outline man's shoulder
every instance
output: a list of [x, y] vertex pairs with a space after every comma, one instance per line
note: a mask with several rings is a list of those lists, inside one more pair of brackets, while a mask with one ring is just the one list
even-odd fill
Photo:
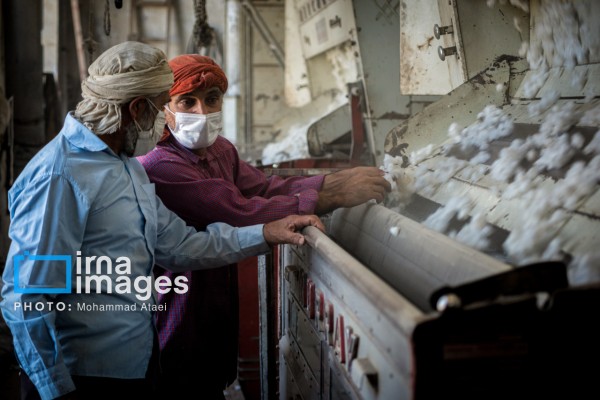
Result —
[[222, 136], [218, 136], [213, 145], [208, 148], [211, 149], [215, 149], [224, 150], [235, 151], [237, 154], [237, 150], [234, 144], [226, 138]]
[[170, 146], [166, 144], [159, 144], [153, 149], [144, 155], [136, 157], [136, 158], [143, 167], [147, 169], [161, 163], [166, 162], [170, 162], [178, 160], [182, 158], [182, 155], [175, 149]]
[[64, 171], [65, 161], [68, 146], [63, 137], [59, 134], [38, 151], [28, 162], [15, 183], [16, 186], [26, 180], [31, 180], [33, 177], [54, 174], [59, 174]]
[[224, 137], [219, 135], [216, 140], [207, 150], [207, 158], [219, 159], [225, 156], [231, 158], [239, 158], [237, 149], [234, 144]]

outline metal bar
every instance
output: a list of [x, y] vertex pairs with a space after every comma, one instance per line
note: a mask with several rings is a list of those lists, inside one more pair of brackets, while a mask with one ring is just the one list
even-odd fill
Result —
[[[352, 126], [352, 135], [350, 157], [351, 165], [358, 165], [362, 156], [364, 150], [365, 132], [361, 103], [363, 102], [364, 94], [359, 84], [351, 88], [350, 93], [350, 102]], [[369, 153], [374, 154], [374, 149], [370, 149]], [[373, 162], [373, 159], [368, 161]]]
[[261, 35], [265, 41], [282, 68], [285, 68], [285, 56], [283, 50], [258, 12], [254, 6], [250, 1], [244, 0], [242, 4], [249, 18]]
[[260, 359], [260, 374], [261, 400], [271, 400], [276, 399], [276, 381], [277, 369], [276, 362], [277, 358], [275, 345], [276, 341], [276, 320], [277, 316], [276, 309], [275, 277], [273, 269], [273, 256], [271, 252], [269, 254], [258, 256], [258, 276], [259, 298], [259, 337]]
[[331, 274], [339, 274], [338, 280], [342, 278], [348, 282], [352, 282], [355, 288], [362, 293], [373, 304], [377, 304], [378, 311], [409, 337], [414, 329], [418, 320], [424, 315], [390, 286], [382, 284], [381, 278], [379, 278], [356, 259], [325, 234], [316, 228], [307, 226], [303, 231], [307, 244], [325, 261], [324, 265], [311, 264], [311, 268], [318, 274], [320, 269], [329, 270]]
[[71, 4], [73, 25], [76, 44], [76, 50], [79, 72], [80, 81], [82, 82], [86, 79], [87, 75], [87, 68], [84, 51], [83, 38], [81, 20], [79, 5], [79, 0], [71, 0]]
[[[248, 150], [253, 141], [253, 89], [253, 70], [252, 31], [251, 24], [247, 22], [251, 16], [246, 16], [244, 27], [245, 36], [244, 37], [244, 57], [245, 61], [244, 78], [244, 145], [247, 151]], [[227, 62], [231, 62], [229, 59]]]
[[[430, 302], [430, 296], [436, 290], [447, 285], [458, 285], [498, 273], [510, 270], [512, 267], [481, 252], [456, 241], [440, 233], [427, 228], [414, 221], [377, 204], [365, 204], [357, 207], [336, 210], [332, 216], [330, 235], [347, 249], [351, 249], [353, 255], [400, 293], [425, 312], [433, 311]], [[396, 228], [398, 232], [392, 233], [390, 228]]]
[[324, 175], [332, 173], [337, 172], [344, 168], [266, 168], [262, 170], [266, 176], [270, 176], [275, 175], [284, 177], [297, 176], [309, 176]]

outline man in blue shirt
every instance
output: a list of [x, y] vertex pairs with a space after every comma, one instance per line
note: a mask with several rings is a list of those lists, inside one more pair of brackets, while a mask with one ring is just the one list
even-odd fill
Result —
[[210, 225], [202, 232], [197, 232], [163, 206], [139, 161], [132, 158], [139, 138], [150, 140], [156, 137], [153, 126], [164, 126], [160, 111], [169, 99], [168, 91], [173, 81], [172, 73], [161, 51], [140, 43], [126, 42], [107, 50], [89, 68], [90, 75], [82, 85], [83, 98], [75, 111], [67, 116], [62, 131], [31, 160], [8, 193], [11, 222], [9, 232], [12, 242], [3, 276], [2, 313], [12, 332], [16, 354], [25, 374], [23, 382], [35, 385], [27, 395], [39, 396], [43, 399], [64, 398], [149, 397], [151, 393], [150, 373], [155, 340], [151, 313], [166, 306], [155, 303], [155, 292], [186, 293], [186, 280], [153, 279], [151, 269], [155, 263], [179, 270], [216, 267], [269, 251], [269, 245], [280, 243], [303, 244], [304, 238], [298, 231], [308, 225], [324, 228], [316, 216], [292, 216], [269, 224], [238, 228], [218, 223]]

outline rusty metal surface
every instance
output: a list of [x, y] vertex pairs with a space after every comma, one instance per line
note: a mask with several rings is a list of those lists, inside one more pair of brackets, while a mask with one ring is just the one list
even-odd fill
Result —
[[441, 62], [437, 54], [438, 41], [434, 37], [433, 27], [436, 23], [440, 24], [438, 5], [436, 0], [425, 1], [421, 0], [401, 0], [400, 8], [400, 89], [402, 94], [409, 95], [445, 95], [452, 89], [448, 69], [447, 63]]

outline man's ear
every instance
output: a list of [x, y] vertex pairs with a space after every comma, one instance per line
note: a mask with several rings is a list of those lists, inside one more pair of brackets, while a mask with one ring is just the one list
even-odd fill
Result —
[[141, 115], [146, 111], [147, 103], [144, 99], [143, 97], [138, 97], [130, 101], [128, 108], [130, 114], [133, 119], [137, 119], [137, 117]]

